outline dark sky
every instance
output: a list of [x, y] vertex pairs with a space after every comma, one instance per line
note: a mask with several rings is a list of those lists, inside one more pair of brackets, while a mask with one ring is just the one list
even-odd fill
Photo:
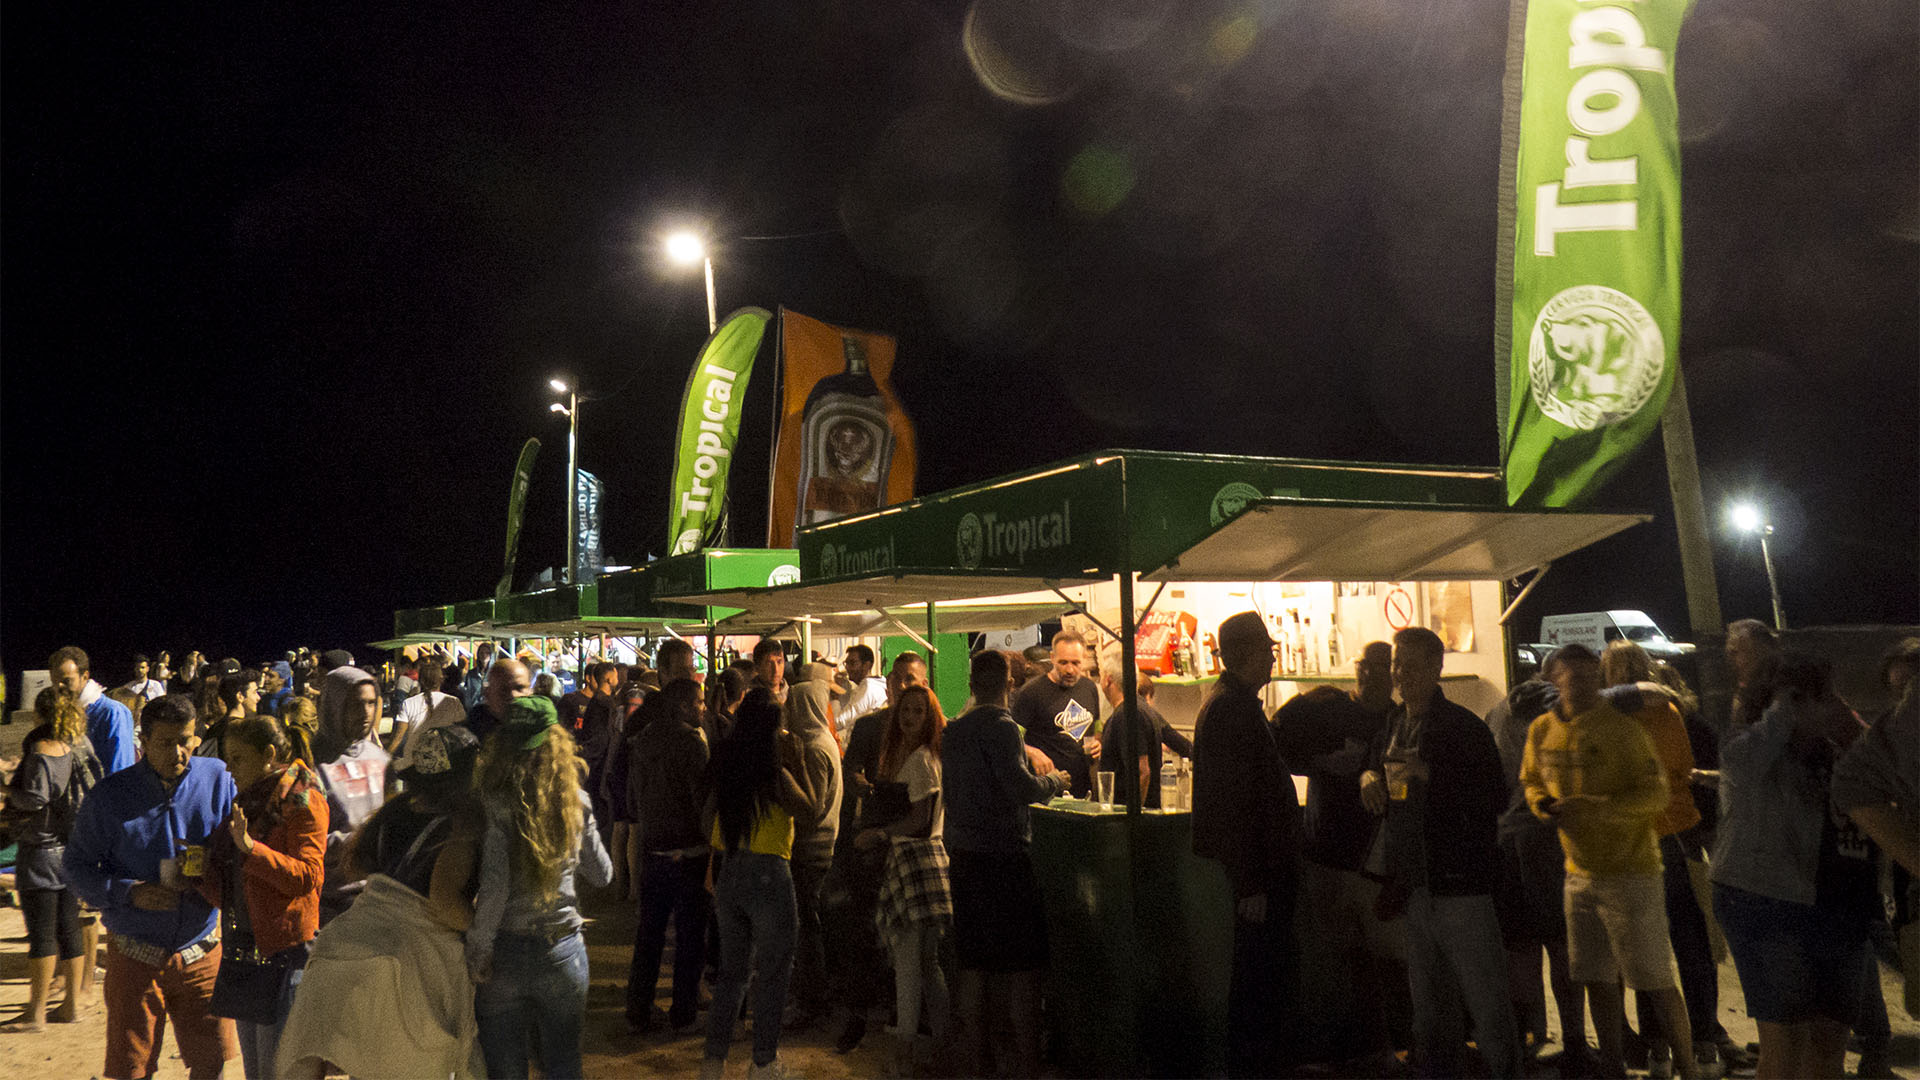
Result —
[[[12, 671], [71, 641], [88, 646], [111, 675], [132, 650], [190, 646], [252, 659], [297, 643], [359, 643], [386, 635], [392, 608], [486, 596], [499, 572], [507, 480], [521, 440], [543, 438], [519, 576], [561, 560], [565, 436], [543, 384], [564, 369], [610, 397], [583, 410], [582, 462], [609, 484], [608, 555], [628, 563], [661, 551], [674, 409], [706, 323], [700, 283], [656, 255], [664, 229], [695, 222], [716, 236], [720, 306], [775, 305], [901, 337], [897, 385], [920, 427], [924, 492], [1110, 445], [1473, 465], [1497, 460], [1490, 339], [1503, 4], [1492, 0], [983, 3], [974, 62], [962, 45], [966, 4], [761, 2], [754, 4], [133, 6], [108, 19], [74, 6], [9, 4], [4, 23], [4, 360], [0, 646]], [[1766, 612], [1758, 552], [1725, 533], [1721, 508], [1748, 491], [1771, 505], [1788, 616], [1794, 623], [1920, 622], [1920, 243], [1916, 11], [1910, 0], [1699, 0], [1679, 48], [1686, 242], [1682, 344], [1728, 617]], [[1658, 445], [1646, 450], [1599, 501], [1656, 512], [1657, 521], [1564, 562], [1522, 615], [1610, 606], [1645, 608], [1676, 634], [1687, 625]], [[768, 352], [734, 479], [740, 535], [758, 538], [764, 511]]]

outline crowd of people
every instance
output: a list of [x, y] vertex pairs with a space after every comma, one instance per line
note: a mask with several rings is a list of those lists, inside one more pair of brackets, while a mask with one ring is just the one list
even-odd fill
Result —
[[[29, 939], [30, 1003], [12, 1031], [73, 1019], [89, 995], [105, 923], [106, 1077], [153, 1076], [168, 1024], [190, 1075], [298, 1076], [580, 1076], [588, 981], [585, 908], [631, 904], [636, 929], [624, 1005], [630, 1037], [704, 1032], [699, 1074], [721, 1076], [742, 1016], [751, 1017], [749, 1077], [786, 1077], [782, 1033], [819, 1027], [846, 1053], [882, 1023], [894, 1074], [1038, 1076], [1044, 1067], [1048, 920], [1030, 849], [1033, 804], [1087, 796], [1119, 766], [1153, 806], [1164, 752], [1192, 758], [1193, 853], [1218, 863], [1233, 897], [1227, 1072], [1262, 1077], [1327, 1062], [1343, 1073], [1520, 1076], [1551, 1043], [1544, 997], [1550, 985], [1561, 1021], [1560, 1076], [1709, 1076], [1747, 1065], [1766, 1076], [1840, 1076], [1850, 1031], [1862, 1040], [1861, 1075], [1890, 1075], [1876, 945], [1887, 936], [1880, 853], [1891, 855], [1902, 925], [1920, 846], [1915, 787], [1920, 641], [1889, 654], [1882, 673], [1897, 708], [1863, 719], [1836, 696], [1826, 664], [1782, 651], [1771, 630], [1750, 620], [1728, 627], [1727, 655], [1738, 685], [1729, 723], [1715, 726], [1680, 676], [1630, 643], [1561, 649], [1484, 719], [1443, 693], [1444, 643], [1418, 626], [1360, 650], [1352, 690], [1321, 685], [1266, 712], [1276, 645], [1251, 611], [1217, 628], [1223, 671], [1188, 738], [1153, 708], [1151, 678], [1128, 709], [1115, 660], [1069, 629], [1028, 654], [983, 649], [970, 658], [968, 705], [949, 722], [915, 652], [880, 665], [863, 644], [832, 665], [764, 639], [740, 662], [703, 675], [690, 644], [670, 638], [643, 664], [548, 664], [535, 655], [427, 653], [373, 672], [342, 651], [299, 650], [269, 664], [137, 656], [127, 682], [105, 690], [81, 648], [59, 649], [6, 795]], [[1760, 1035], [1757, 1063], [1718, 1024], [1716, 948], [1729, 950]], [[656, 991], [671, 935], [672, 971], [664, 1009]], [[1338, 1016], [1314, 1026], [1310, 998]]]

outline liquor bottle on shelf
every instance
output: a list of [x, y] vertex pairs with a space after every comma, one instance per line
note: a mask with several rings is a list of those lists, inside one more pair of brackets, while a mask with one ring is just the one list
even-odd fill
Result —
[[893, 441], [885, 400], [868, 370], [865, 343], [858, 335], [844, 334], [842, 338], [845, 370], [818, 381], [807, 398], [802, 416], [799, 499], [796, 529], [883, 506]]
[[1182, 677], [1190, 677], [1195, 675], [1192, 638], [1183, 630], [1175, 650], [1173, 665], [1176, 674]]
[[1222, 673], [1222, 665], [1219, 654], [1217, 641], [1213, 633], [1207, 633], [1204, 638], [1206, 656], [1208, 661], [1207, 668], [1210, 675], [1217, 676]]
[[1315, 632], [1311, 616], [1304, 619], [1303, 643], [1307, 662], [1306, 669], [1308, 673], [1316, 676], [1322, 674], [1322, 652], [1320, 639]]
[[1296, 674], [1294, 640], [1287, 621], [1284, 615], [1274, 617], [1278, 630], [1275, 636], [1279, 646], [1278, 672], [1282, 675]]
[[1327, 636], [1328, 668], [1329, 674], [1339, 674], [1344, 655], [1342, 634], [1336, 621], [1330, 627]]
[[1306, 637], [1299, 611], [1295, 608], [1292, 612], [1292, 621], [1293, 643], [1295, 652], [1294, 659], [1294, 670], [1296, 674], [1306, 674], [1308, 670], [1307, 658], [1308, 648]]

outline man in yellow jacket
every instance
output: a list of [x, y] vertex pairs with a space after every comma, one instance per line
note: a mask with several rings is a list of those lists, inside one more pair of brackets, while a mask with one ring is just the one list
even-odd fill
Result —
[[1559, 703], [1530, 726], [1520, 777], [1532, 812], [1557, 826], [1566, 858], [1565, 904], [1571, 977], [1586, 988], [1599, 1043], [1599, 1076], [1623, 1075], [1621, 997], [1613, 985], [1620, 980], [1655, 1006], [1673, 1035], [1675, 1067], [1689, 1080], [1695, 1076], [1693, 1049], [1670, 944], [1655, 821], [1668, 806], [1668, 787], [1654, 745], [1640, 725], [1607, 703], [1600, 693], [1604, 683], [1599, 657], [1583, 646], [1569, 644], [1550, 656], [1542, 674], [1560, 690]]

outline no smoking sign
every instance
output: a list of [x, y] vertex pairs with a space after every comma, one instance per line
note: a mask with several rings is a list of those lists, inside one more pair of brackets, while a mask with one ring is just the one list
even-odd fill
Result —
[[1394, 587], [1385, 597], [1383, 603], [1384, 617], [1389, 626], [1397, 632], [1411, 627], [1414, 616], [1414, 603], [1410, 594], [1404, 588]]

